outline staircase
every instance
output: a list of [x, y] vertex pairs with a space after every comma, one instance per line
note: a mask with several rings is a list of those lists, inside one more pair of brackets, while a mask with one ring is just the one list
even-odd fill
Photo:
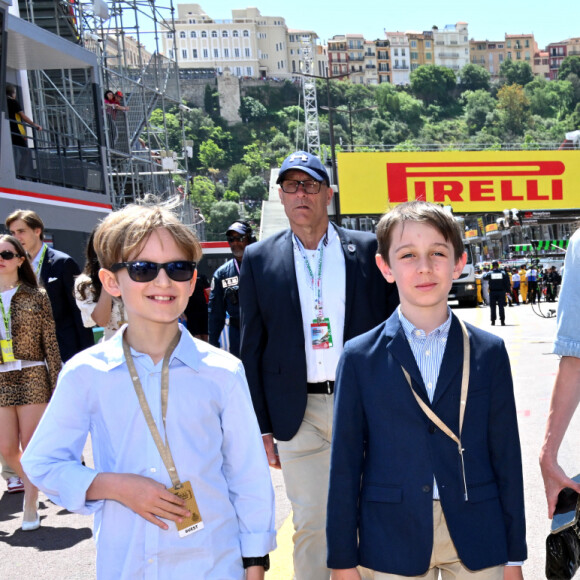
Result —
[[77, 21], [71, 4], [65, 0], [19, 0], [18, 2], [20, 13], [20, 17], [42, 28], [74, 43], [79, 43], [79, 36], [78, 32]]

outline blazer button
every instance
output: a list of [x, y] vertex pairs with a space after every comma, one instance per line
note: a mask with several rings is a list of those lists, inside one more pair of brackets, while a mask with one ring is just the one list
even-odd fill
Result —
[[433, 424], [431, 424], [428, 429], [430, 434], [434, 434], [437, 430], [436, 426]]
[[422, 490], [424, 493], [428, 493], [432, 491], [432, 487], [429, 485], [424, 485], [423, 487], [422, 485]]

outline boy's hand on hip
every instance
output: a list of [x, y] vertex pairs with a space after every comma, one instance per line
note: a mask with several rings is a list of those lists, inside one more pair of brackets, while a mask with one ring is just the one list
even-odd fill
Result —
[[522, 566], [504, 566], [504, 580], [523, 580]]
[[251, 566], [246, 569], [246, 580], [264, 580], [265, 576], [265, 571], [263, 566]]
[[360, 574], [357, 568], [352, 568], [350, 569], [333, 569], [331, 572], [331, 580], [361, 580]]
[[185, 502], [167, 490], [164, 485], [152, 479], [137, 474], [100, 474], [113, 477], [111, 493], [106, 499], [115, 499], [148, 521], [167, 531], [169, 526], [159, 518], [178, 522], [192, 514], [185, 508]]

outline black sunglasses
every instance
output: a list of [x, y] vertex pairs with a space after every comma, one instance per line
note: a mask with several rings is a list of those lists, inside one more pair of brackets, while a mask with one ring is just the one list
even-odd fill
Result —
[[11, 260], [16, 257], [20, 257], [20, 255], [15, 253], [11, 251], [3, 251], [1, 252], [0, 253], [0, 257], [4, 260], [8, 261]]
[[196, 262], [192, 261], [175, 261], [164, 263], [159, 263], [147, 261], [131, 261], [113, 264], [110, 269], [112, 272], [116, 272], [123, 268], [126, 268], [130, 278], [136, 282], [149, 282], [155, 279], [158, 275], [161, 269], [165, 270], [169, 278], [175, 281], [180, 282], [188, 281], [192, 279], [196, 268]]
[[245, 240], [246, 238], [246, 236], [235, 236], [230, 235], [226, 236], [228, 243], [241, 242]]

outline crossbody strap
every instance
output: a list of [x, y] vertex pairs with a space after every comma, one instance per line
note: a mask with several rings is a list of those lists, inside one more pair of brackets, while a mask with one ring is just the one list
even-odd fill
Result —
[[463, 456], [464, 451], [461, 441], [461, 436], [468, 393], [469, 386], [470, 366], [470, 345], [468, 333], [463, 321], [459, 320], [463, 336], [463, 350], [464, 354], [459, 413], [459, 435], [455, 434], [435, 413], [419, 396], [413, 388], [411, 378], [407, 370], [401, 366], [403, 373], [416, 400], [420, 407], [430, 420], [458, 445], [458, 450], [461, 458], [465, 500], [468, 499]]

